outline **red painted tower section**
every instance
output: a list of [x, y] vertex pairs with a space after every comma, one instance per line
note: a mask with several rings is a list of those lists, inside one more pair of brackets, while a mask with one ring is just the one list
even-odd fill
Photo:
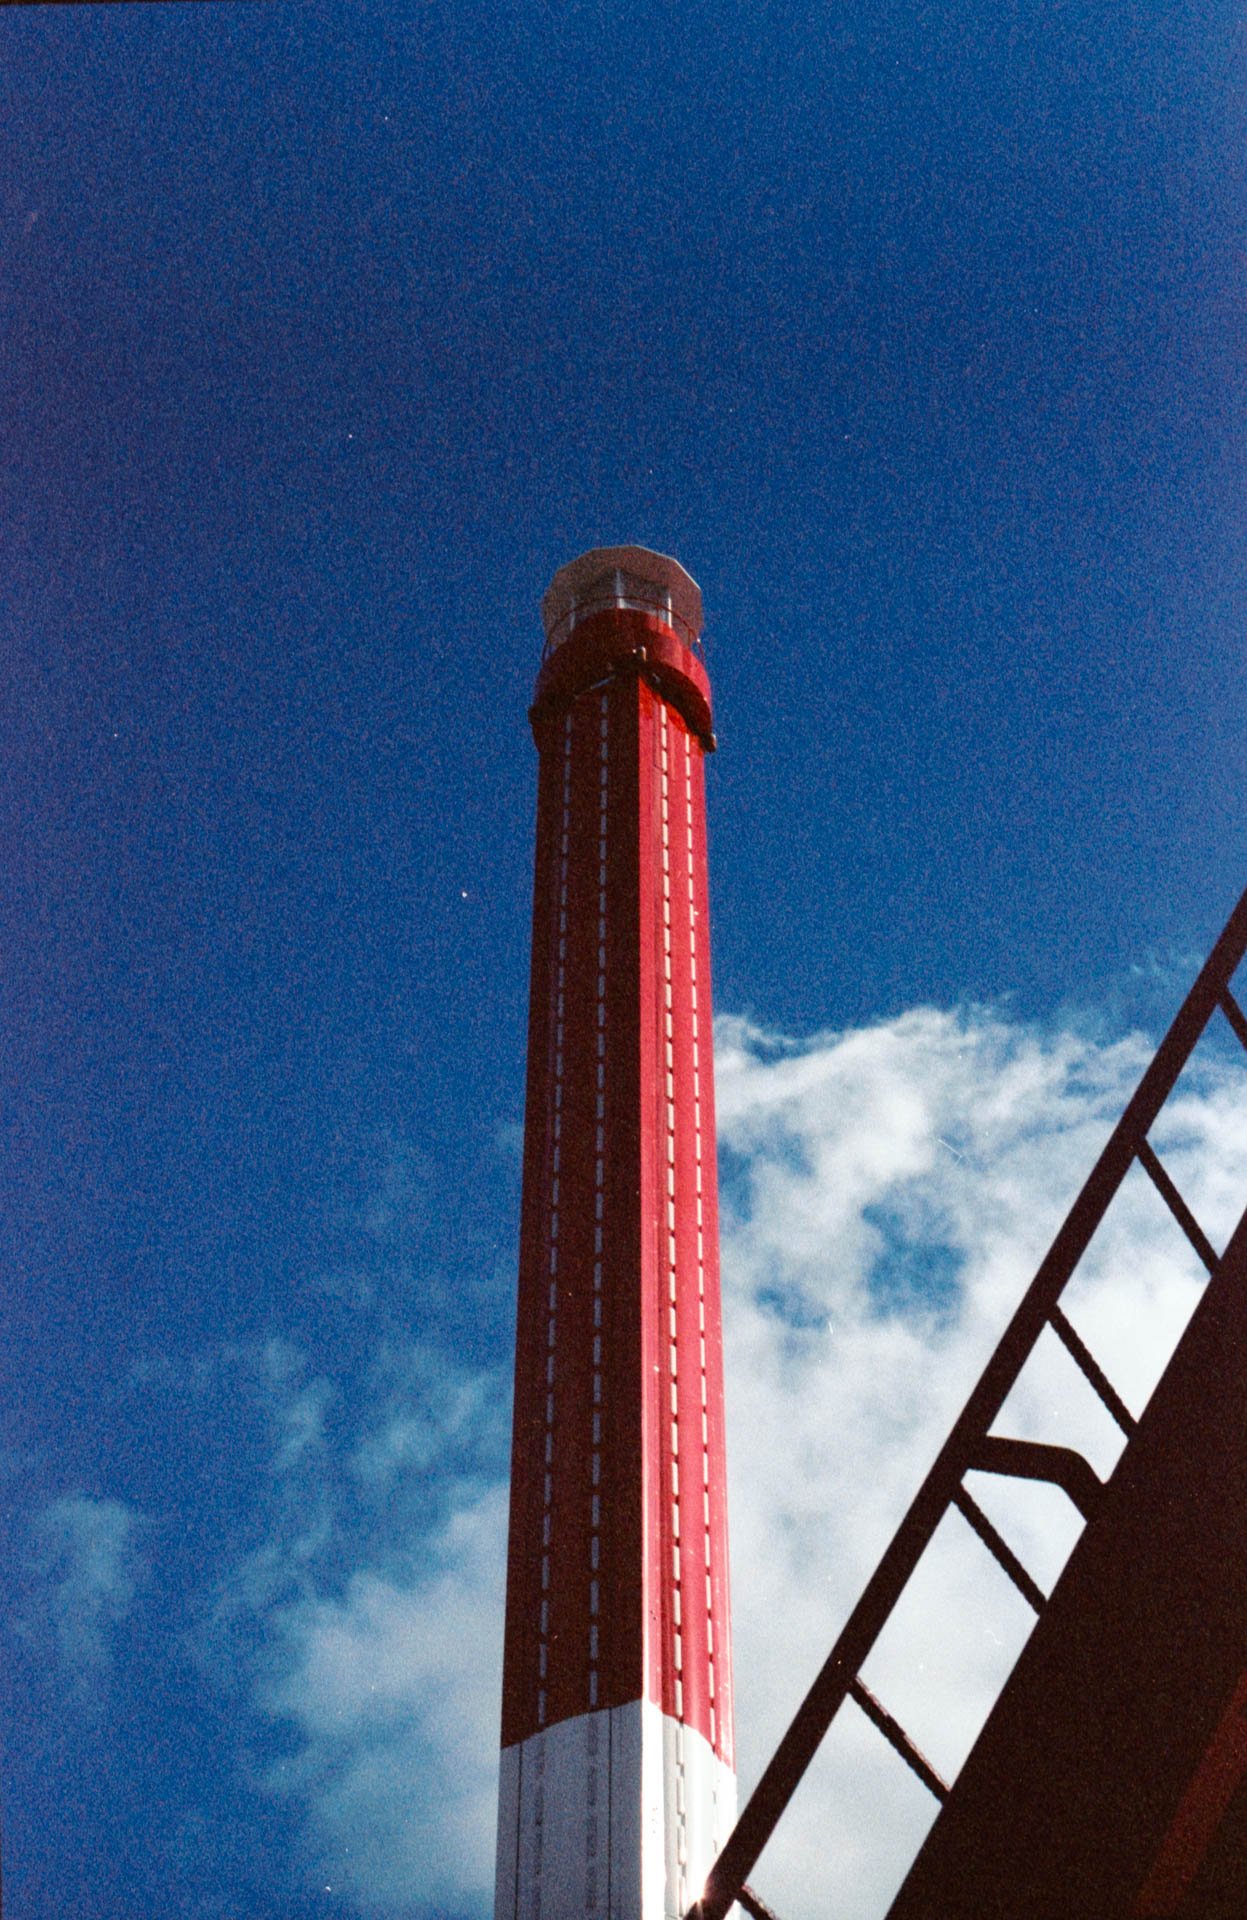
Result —
[[633, 547], [595, 550], [559, 571], [542, 605], [548, 643], [530, 715], [540, 758], [503, 1700], [497, 1920], [561, 1920], [590, 1915], [657, 1920], [685, 1912], [731, 1826], [735, 1809], [705, 807], [704, 754], [713, 746], [709, 686], [696, 646], [702, 620], [699, 590], [674, 560]]

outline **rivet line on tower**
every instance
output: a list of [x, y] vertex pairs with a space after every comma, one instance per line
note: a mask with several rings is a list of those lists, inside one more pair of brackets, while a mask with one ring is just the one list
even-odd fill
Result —
[[[599, 743], [598, 824], [599, 882], [597, 932], [596, 1021], [599, 1038], [599, 1083], [596, 1094], [595, 1127], [595, 1205], [599, 1223], [602, 1218], [605, 1169], [605, 1085], [607, 892], [606, 888], [609, 784], [609, 695], [600, 695]], [[601, 1475], [600, 1430], [603, 1372], [602, 1347], [602, 1303], [603, 1265], [599, 1243], [593, 1266], [593, 1441], [591, 1452], [590, 1568], [594, 1576], [599, 1570], [601, 1551]], [[596, 1709], [599, 1689], [599, 1625], [592, 1617], [589, 1628], [588, 1704]]]
[[555, 1393], [555, 1354], [557, 1331], [559, 1252], [558, 1244], [565, 1020], [568, 873], [570, 828], [572, 721], [569, 713], [564, 723], [562, 799], [558, 893], [557, 962], [554, 977], [554, 1056], [552, 1140], [549, 1200], [549, 1277], [547, 1334], [545, 1428], [540, 1615], [538, 1647], [537, 1725], [544, 1726], [546, 1720], [549, 1655], [550, 1553], [552, 1544]]
[[710, 1528], [710, 1464], [708, 1418], [707, 1359], [705, 1328], [705, 1256], [703, 1202], [703, 1176], [697, 962], [692, 739], [686, 731], [684, 743], [686, 866], [688, 886], [688, 921], [693, 1090], [695, 1188], [702, 1451], [701, 1464], [702, 1472], [707, 1660], [710, 1739], [715, 1740], [716, 1695], [713, 1632], [712, 1544]]
[[[672, 1398], [672, 1652], [676, 1729], [676, 1855], [682, 1868], [687, 1859], [687, 1830], [684, 1737], [681, 1535], [681, 1507], [679, 1494], [678, 1327], [678, 1282], [675, 1197], [676, 1121], [672, 960], [672, 919], [669, 718], [665, 705], [658, 704], [660, 755], [660, 795], [663, 931], [663, 1017], [666, 1085], [666, 1206], [669, 1283], [669, 1358]], [[679, 1895], [682, 1908], [688, 1901], [682, 1870]]]

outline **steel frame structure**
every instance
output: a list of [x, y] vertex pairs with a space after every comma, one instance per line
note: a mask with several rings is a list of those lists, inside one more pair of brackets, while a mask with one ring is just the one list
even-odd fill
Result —
[[[1049, 1601], [964, 1486], [965, 1476], [975, 1470], [1052, 1482], [1061, 1487], [1089, 1520], [1106, 1490], [1086, 1460], [1072, 1449], [1004, 1438], [989, 1431], [1043, 1331], [1053, 1330], [1128, 1440], [1124, 1458], [1138, 1423], [1060, 1307], [1061, 1297], [1128, 1172], [1136, 1163], [1142, 1167], [1211, 1275], [1220, 1258], [1188, 1207], [1147, 1137], [1217, 1008], [1247, 1050], [1247, 1017], [1229, 985], [1247, 949], [1247, 897], [1244, 892], [1176, 1016], [885, 1553], [775, 1752], [708, 1877], [701, 1901], [690, 1909], [686, 1920], [723, 1920], [734, 1901], [758, 1920], [768, 1920], [769, 1910], [746, 1882], [838, 1711], [851, 1698], [941, 1803], [953, 1792], [861, 1678], [861, 1670], [946, 1513], [957, 1509], [1039, 1615]], [[1231, 1244], [1247, 1232], [1246, 1213]]]

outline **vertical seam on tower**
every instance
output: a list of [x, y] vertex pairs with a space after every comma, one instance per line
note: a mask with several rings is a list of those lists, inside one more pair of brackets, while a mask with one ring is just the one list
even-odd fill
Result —
[[704, 1535], [707, 1672], [710, 1742], [712, 1749], [716, 1747], [717, 1709], [713, 1628], [712, 1549], [710, 1522], [710, 1468], [705, 1311], [705, 1264], [700, 1067], [694, 843], [692, 736], [685, 734], [685, 813], [688, 887], [695, 1192], [698, 1298], [702, 1489]]
[[598, 1703], [600, 1645], [597, 1601], [600, 1558], [603, 1280], [602, 1236], [603, 1230], [605, 1147], [606, 960], [607, 914], [607, 832], [609, 784], [609, 695], [603, 692], [599, 702], [598, 918], [597, 923], [596, 1015], [597, 1047], [595, 1109], [595, 1239], [593, 1273], [593, 1407], [592, 1411], [590, 1563], [591, 1567], [588, 1688], [590, 1709]]
[[512, 1911], [517, 1920], [519, 1911], [522, 1867], [523, 1799], [525, 1752], [528, 1744], [527, 1740], [521, 1740], [516, 1748], [516, 1817], [514, 1871], [515, 1900]]
[[[608, 740], [609, 698], [606, 692], [599, 696], [598, 815], [598, 881], [595, 1002], [596, 1072], [594, 1127], [594, 1243], [592, 1302], [592, 1366], [588, 1661], [588, 1702], [586, 1790], [586, 1863], [583, 1907], [588, 1916], [598, 1912], [599, 1835], [602, 1817], [599, 1760], [599, 1723], [594, 1714], [598, 1706], [600, 1638], [601, 1435], [603, 1362], [602, 1347], [602, 1306], [605, 1156], [606, 952], [607, 900]], [[610, 1810], [608, 1783], [606, 1815], [607, 1908], [609, 1912]], [[609, 1718], [607, 1724], [607, 1778], [609, 1782]]]
[[555, 1046], [549, 1212], [548, 1315], [547, 1320], [545, 1422], [540, 1618], [539, 1622], [537, 1716], [539, 1729], [546, 1721], [549, 1644], [550, 1555], [552, 1526], [553, 1455], [559, 1255], [558, 1241], [564, 1060], [567, 921], [571, 783], [572, 717], [569, 711], [564, 722], [562, 802], [557, 925], [557, 963], [554, 982], [554, 1026]]
[[679, 1908], [682, 1913], [688, 1904], [686, 1883], [687, 1837], [683, 1687], [681, 1564], [680, 1560], [681, 1522], [679, 1479], [679, 1426], [677, 1316], [677, 1254], [675, 1192], [676, 1106], [675, 1102], [670, 834], [669, 717], [665, 704], [659, 701], [660, 731], [660, 797], [663, 919], [663, 1047], [666, 1134], [665, 1201], [669, 1281], [668, 1317], [671, 1412], [672, 1628], [675, 1705], [677, 1856], [679, 1875]]

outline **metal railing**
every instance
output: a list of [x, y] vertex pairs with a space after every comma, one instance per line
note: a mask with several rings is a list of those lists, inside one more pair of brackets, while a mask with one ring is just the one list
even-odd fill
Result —
[[572, 602], [568, 609], [547, 632], [542, 657], [544, 661], [571, 636], [577, 625], [600, 611], [629, 609], [656, 615], [692, 651], [702, 658], [703, 652], [701, 638], [686, 619], [674, 609], [670, 591], [621, 572], [603, 576]]

